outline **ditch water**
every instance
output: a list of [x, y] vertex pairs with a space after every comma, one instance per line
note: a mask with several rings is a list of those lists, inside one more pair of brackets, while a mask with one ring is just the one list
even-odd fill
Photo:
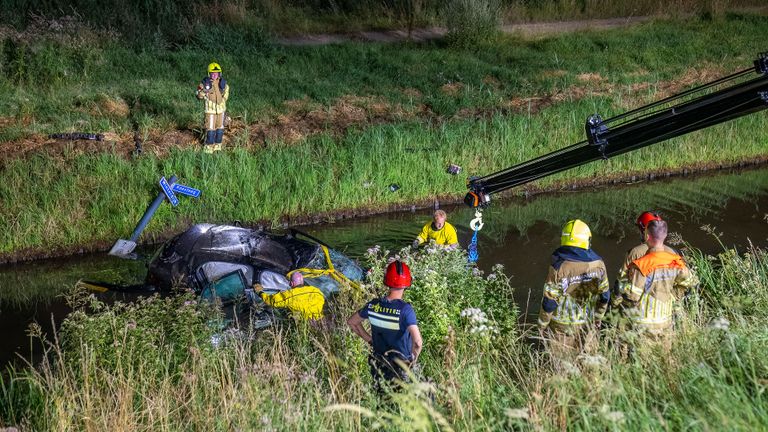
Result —
[[[603, 257], [610, 272], [616, 272], [626, 251], [640, 242], [634, 220], [640, 212], [651, 209], [659, 211], [669, 223], [671, 231], [691, 245], [711, 254], [721, 251], [722, 245], [744, 249], [751, 243], [759, 247], [768, 247], [768, 168], [745, 171], [660, 180], [588, 190], [541, 195], [526, 199], [497, 200], [484, 214], [485, 225], [479, 236], [480, 268], [488, 273], [496, 263], [503, 264], [515, 290], [515, 299], [525, 322], [535, 321], [550, 254], [559, 244], [560, 226], [568, 219], [579, 218], [588, 223], [593, 233], [593, 247]], [[30, 323], [37, 322], [49, 335], [55, 323], [60, 323], [68, 312], [63, 293], [81, 279], [123, 284], [139, 284], [144, 278], [145, 262], [118, 259], [102, 253], [4, 266], [0, 266], [0, 366], [29, 357], [31, 349], [39, 355], [41, 347], [32, 343], [27, 333]], [[304, 227], [303, 231], [322, 239], [335, 248], [352, 257], [362, 258], [369, 246], [379, 245], [394, 252], [410, 244], [425, 222], [430, 220], [431, 210], [395, 213]], [[465, 206], [444, 207], [458, 231], [461, 244], [466, 247], [472, 235], [467, 222], [473, 218], [473, 211]], [[140, 251], [150, 256], [153, 249]], [[707, 232], [714, 230], [719, 238]], [[422, 313], [420, 319], [430, 319]]]

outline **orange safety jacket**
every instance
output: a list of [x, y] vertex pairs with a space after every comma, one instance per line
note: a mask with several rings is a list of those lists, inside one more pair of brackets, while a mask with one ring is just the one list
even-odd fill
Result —
[[689, 270], [681, 256], [667, 251], [650, 251], [644, 256], [633, 261], [628, 269], [628, 279], [620, 281], [621, 301], [624, 314], [633, 322], [642, 326], [652, 328], [665, 328], [672, 325], [673, 312], [677, 302], [681, 300], [686, 291], [698, 283], [696, 276]]

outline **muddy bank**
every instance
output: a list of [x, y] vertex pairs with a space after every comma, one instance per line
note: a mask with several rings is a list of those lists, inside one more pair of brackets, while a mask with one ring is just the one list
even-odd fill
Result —
[[[588, 190], [592, 188], [685, 176], [694, 174], [701, 175], [727, 170], [753, 169], [768, 165], [768, 154], [757, 157], [730, 162], [705, 162], [681, 168], [646, 171], [634, 171], [617, 175], [567, 180], [543, 187], [532, 185], [525, 185], [500, 194], [493, 195], [493, 201], [517, 196], [528, 198], [536, 195], [568, 191]], [[396, 212], [412, 211], [462, 203], [464, 195], [444, 194], [408, 203], [341, 209], [335, 211], [296, 216], [281, 216], [279, 226], [273, 226], [270, 221], [217, 221], [221, 223], [239, 223], [244, 226], [263, 228], [282, 228], [306, 226]], [[12, 252], [0, 254], [0, 264], [6, 264], [98, 252], [108, 252], [117, 238], [98, 240], [80, 245], [63, 246], [49, 245], [45, 247], [28, 248]], [[164, 242], [193, 224], [206, 221], [180, 220], [176, 226], [153, 232], [145, 233], [139, 242], [143, 245], [154, 245]], [[125, 233], [123, 239], [129, 234]]]

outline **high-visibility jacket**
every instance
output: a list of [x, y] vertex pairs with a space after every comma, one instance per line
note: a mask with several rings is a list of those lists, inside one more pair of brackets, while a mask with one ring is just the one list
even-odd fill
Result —
[[620, 303], [622, 307], [622, 313], [632, 322], [642, 327], [653, 329], [663, 329], [673, 326], [673, 312], [687, 291], [698, 284], [698, 278], [688, 268], [680, 255], [663, 250], [650, 250], [647, 254], [633, 261], [628, 268], [627, 278], [619, 282], [619, 288], [621, 296]]
[[214, 80], [207, 77], [202, 80], [197, 89], [197, 97], [205, 100], [205, 114], [224, 114], [226, 111], [226, 103], [229, 96], [230, 88], [226, 80], [220, 77]]
[[[625, 279], [628, 272], [629, 267], [632, 263], [634, 261], [642, 257], [648, 253], [649, 249], [648, 245], [645, 242], [629, 250], [619, 271], [618, 280]], [[664, 251], [674, 254], [678, 252], [664, 244]]]
[[441, 229], [437, 229], [434, 227], [432, 222], [428, 222], [423, 228], [418, 237], [419, 245], [430, 240], [434, 240], [437, 245], [451, 245], [458, 244], [458, 240], [455, 228], [449, 223], [446, 221]]
[[549, 271], [545, 282], [542, 305], [538, 321], [539, 327], [547, 327], [551, 322], [560, 326], [576, 326], [584, 324], [595, 319], [602, 319], [610, 299], [610, 289], [608, 281], [606, 268], [601, 258], [592, 251], [567, 246], [557, 249], [553, 255], [553, 264], [549, 267]]
[[[649, 247], [645, 242], [629, 250], [618, 272], [618, 275], [615, 281], [615, 290], [613, 298], [612, 296], [614, 306], [618, 306], [622, 299], [620, 291], [618, 287], [622, 284], [622, 281], [627, 281], [629, 268], [632, 262], [642, 257], [648, 253]], [[664, 245], [664, 251], [675, 254], [678, 253], [672, 248]]]
[[322, 292], [316, 287], [309, 285], [297, 287], [271, 295], [262, 292], [260, 295], [263, 301], [269, 306], [280, 308], [285, 308], [297, 313], [303, 318], [308, 319], [319, 319], [323, 317], [323, 310], [325, 298]]

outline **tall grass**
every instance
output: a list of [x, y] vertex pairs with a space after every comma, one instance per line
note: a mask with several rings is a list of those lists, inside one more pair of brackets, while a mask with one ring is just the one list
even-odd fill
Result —
[[[508, 112], [510, 99], [559, 94], [578, 86], [584, 93], [599, 92], [600, 84], [609, 84], [616, 93], [629, 84], [676, 80], [703, 67], [723, 74], [750, 64], [753, 56], [766, 48], [759, 36], [768, 26], [766, 18], [757, 15], [733, 15], [722, 21], [672, 20], [641, 25], [627, 30], [564, 35], [537, 41], [523, 41], [509, 36], [479, 51], [449, 50], [439, 43], [418, 45], [347, 44], [318, 47], [281, 47], [234, 39], [232, 43], [219, 44], [204, 42], [202, 46], [170, 51], [147, 47], [137, 50], [105, 34], [79, 31], [75, 23], [61, 34], [35, 36], [30, 40], [0, 34], [5, 40], [0, 72], [14, 79], [0, 80], [0, 87], [8, 96], [0, 101], [0, 113], [19, 122], [0, 129], [0, 141], [9, 141], [8, 128], [26, 135], [88, 129], [119, 134], [131, 131], [138, 125], [142, 130], [199, 129], [202, 108], [191, 92], [205, 73], [205, 66], [214, 59], [220, 63], [231, 86], [230, 114], [237, 119], [247, 113], [252, 121], [276, 122], [277, 114], [291, 114], [290, 104], [306, 99], [306, 109], [330, 108], [342, 97], [351, 95], [372, 98], [393, 112], [425, 109], [439, 120], [452, 118], [464, 108], [490, 112]], [[125, 103], [125, 110], [109, 110], [108, 99]], [[584, 82], [583, 74], [599, 74], [597, 82]], [[446, 85], [458, 86], [456, 91], [446, 91]], [[214, 31], [211, 41], [221, 39]]]
[[[310, 48], [256, 48], [262, 55], [245, 55], [253, 48], [227, 47], [217, 55], [233, 88], [229, 114], [261, 123], [243, 134], [229, 133], [226, 153], [205, 159], [195, 150], [180, 150], [128, 160], [111, 153], [109, 143], [100, 144], [107, 153], [88, 154], [54, 151], [57, 156], [36, 154], [6, 161], [0, 173], [0, 253], [110, 241], [128, 234], [155, 193], [158, 176], [174, 174], [204, 192], [200, 201], [184, 200], [178, 209], [162, 208], [146, 233], [152, 238], [195, 221], [228, 222], [235, 220], [279, 223], [281, 218], [361, 207], [379, 208], [440, 196], [458, 196], [465, 190], [462, 180], [444, 174], [445, 165], [457, 162], [468, 174], [485, 174], [581, 140], [584, 118], [597, 111], [607, 117], [657, 97], [653, 86], [638, 93], [625, 88], [633, 83], [676, 79], [702, 64], [724, 72], [750, 64], [752, 53], [764, 50], [762, 35], [768, 22], [757, 15], [733, 15], [722, 21], [657, 22], [622, 32], [587, 33], [527, 42], [509, 39], [477, 52], [447, 50], [439, 45], [403, 46], [351, 44]], [[199, 110], [191, 92], [212, 54], [192, 48], [177, 51], [133, 50], [110, 40], [94, 46], [84, 43], [64, 49], [61, 41], [43, 39], [42, 47], [61, 47], [54, 57], [10, 39], [20, 44], [3, 55], [17, 56], [9, 73], [18, 69], [18, 82], [0, 81], [0, 88], [9, 96], [0, 100], [0, 110], [13, 120], [0, 130], [0, 140], [17, 141], [26, 136], [71, 130], [110, 131], [127, 136], [135, 129], [144, 136], [199, 128]], [[673, 169], [701, 162], [723, 163], [765, 155], [764, 114], [759, 114], [605, 162], [594, 163], [539, 182], [539, 186], [635, 171]], [[381, 100], [393, 110], [425, 110], [427, 118], [409, 117], [378, 126], [368, 124], [307, 137], [294, 144], [270, 139], [258, 143], [256, 133], [292, 110], [284, 101], [304, 99], [320, 113], [346, 96], [355, 95]], [[572, 97], [541, 111], [508, 112], [509, 99], [592, 87], [579, 77], [588, 72], [599, 76], [611, 89], [586, 98]], [[399, 183], [403, 189], [393, 194], [387, 190], [389, 183]], [[466, 112], [480, 111], [479, 119], [465, 119]], [[457, 92], [445, 92], [445, 85], [458, 87]]]
[[[384, 404], [373, 395], [362, 342], [345, 329], [344, 318], [381, 287], [375, 284], [361, 293], [346, 292], [335, 301], [333, 317], [324, 327], [289, 322], [253, 337], [246, 328], [228, 332], [222, 343], [211, 345], [211, 337], [219, 330], [210, 324], [217, 312], [186, 297], [149, 299], [135, 305], [107, 307], [94, 299], [84, 299], [94, 313], [76, 312], [68, 318], [44, 361], [39, 367], [11, 370], [0, 388], [0, 426], [17, 426], [34, 430], [103, 429], [162, 430], [198, 429], [345, 430], [498, 430], [521, 429], [552, 430], [678, 430], [686, 428], [709, 430], [755, 430], [765, 424], [768, 405], [764, 392], [768, 363], [763, 354], [768, 345], [764, 304], [768, 299], [768, 253], [752, 249], [744, 256], [729, 250], [715, 257], [696, 255], [690, 257], [702, 280], [701, 292], [688, 299], [671, 353], [661, 353], [655, 345], [640, 348], [630, 360], [622, 359], [613, 348], [613, 330], [608, 330], [598, 345], [577, 360], [568, 371], [553, 368], [546, 353], [533, 348], [514, 323], [517, 316], [508, 279], [498, 268], [485, 277], [466, 269], [463, 253], [434, 251], [415, 256], [400, 252], [413, 266], [416, 284], [405, 296], [415, 306], [427, 343], [420, 362], [428, 382], [410, 386]], [[461, 317], [460, 311], [471, 306], [486, 311], [491, 329], [479, 329], [476, 323]], [[382, 252], [373, 251], [374, 281], [381, 277]]]
[[[144, 240], [150, 240], [165, 232], [180, 229], [193, 222], [264, 221], [279, 225], [283, 216], [293, 217], [354, 208], [381, 208], [437, 196], [461, 196], [466, 188], [461, 179], [444, 174], [445, 165], [457, 162], [468, 173], [488, 173], [577, 141], [581, 122], [573, 119], [571, 127], [547, 132], [547, 126], [569, 116], [565, 108], [555, 108], [536, 117], [497, 118], [482, 122], [460, 122], [438, 129], [426, 129], [419, 126], [382, 126], [349, 135], [340, 142], [324, 136], [292, 146], [272, 146], [255, 154], [239, 147], [211, 158], [204, 158], [195, 150], [174, 151], [166, 158], [144, 157], [129, 161], [114, 155], [77, 155], [61, 158], [40, 156], [9, 162], [3, 171], [0, 197], [5, 205], [0, 210], [0, 252], [7, 253], [23, 249], [58, 247], [112, 240], [128, 235], [150, 201], [158, 192], [158, 176], [176, 174], [181, 182], [203, 190], [200, 200], [184, 198], [178, 207], [162, 206], [150, 224]], [[599, 161], [537, 183], [543, 187], [572, 179], [589, 179], [647, 170], [662, 170], [706, 162], [728, 162], [765, 155], [765, 143], [759, 134], [733, 134], [738, 130], [760, 130], [765, 120], [759, 114], [714, 129], [646, 149], [605, 162]], [[390, 183], [400, 183], [401, 189], [394, 194], [387, 189]], [[29, 180], [29, 172], [37, 173], [33, 182]], [[530, 146], [530, 142], [542, 142], [542, 146]], [[545, 143], [537, 138], [548, 133]]]
[[447, 40], [450, 44], [460, 48], [467, 48], [490, 44], [498, 35], [500, 23], [501, 0], [452, 0], [446, 3], [446, 20], [449, 31]]
[[[91, 27], [117, 30], [124, 39], [136, 45], [175, 46], [190, 44], [212, 29], [235, 33], [255, 29], [287, 34], [330, 32], [347, 32], [375, 29], [399, 29], [448, 24], [455, 18], [455, 9], [446, 7], [446, 2], [435, 0], [343, 0], [221, 0], [216, 2], [171, 0], [167, 1], [149, 0], [116, 1], [74, 0], [51, 2], [40, 0], [1, 0], [0, 6], [15, 13], [1, 17], [0, 23], [20, 27], [28, 26], [41, 16], [57, 19], [63, 16], [78, 16]], [[498, 5], [493, 8], [494, 15], [509, 22], [537, 20], [546, 21], [651, 15], [707, 14], [715, 17], [730, 8], [744, 8], [764, 6], [759, 0], [677, 0], [672, 2], [657, 0], [616, 1], [598, 0], [493, 0]], [[474, 1], [473, 5], [480, 7], [485, 3]], [[477, 22], [482, 29], [486, 20]]]

